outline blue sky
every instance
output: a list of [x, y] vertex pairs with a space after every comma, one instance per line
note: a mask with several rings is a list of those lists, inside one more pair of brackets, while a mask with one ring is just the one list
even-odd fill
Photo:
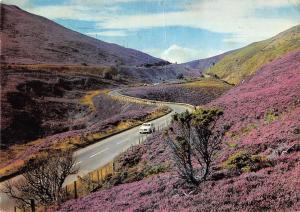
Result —
[[253, 42], [265, 39], [300, 23], [300, 0], [1, 0], [5, 3], [15, 4], [28, 11], [46, 17], [74, 30], [107, 42], [116, 43], [126, 47], [133, 48], [170, 61], [180, 63], [211, 56], [230, 50], [242, 47]]

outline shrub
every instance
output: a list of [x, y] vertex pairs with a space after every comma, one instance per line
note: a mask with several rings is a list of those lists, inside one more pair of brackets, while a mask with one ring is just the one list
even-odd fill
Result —
[[184, 79], [184, 75], [182, 73], [177, 75], [177, 79]]
[[246, 151], [239, 151], [229, 157], [225, 162], [225, 168], [233, 172], [238, 174], [248, 172], [256, 171], [262, 168], [269, 166], [270, 164], [269, 160], [264, 156], [258, 155], [252, 155]]
[[128, 168], [127, 166], [123, 166], [116, 172], [112, 174], [106, 176], [103, 183], [102, 184], [102, 188], [110, 188], [117, 185], [139, 181], [149, 176], [158, 174], [166, 171], [169, 167], [164, 164], [159, 164], [150, 166], [150, 165], [141, 164], [137, 165], [137, 163], [135, 166]]
[[155, 175], [166, 171], [168, 167], [166, 165], [162, 164], [157, 164], [159, 165], [149, 166], [151, 167], [146, 167], [145, 171], [144, 172], [145, 177], [152, 175]]
[[16, 201], [18, 205], [24, 208], [31, 205], [31, 198], [39, 205], [48, 206], [54, 204], [58, 204], [62, 202], [66, 196], [66, 194], [62, 187], [64, 182], [69, 175], [75, 174], [78, 172], [78, 168], [74, 168], [75, 161], [72, 156], [72, 152], [56, 152], [49, 156], [43, 155], [28, 161], [24, 169], [24, 173], [19, 177], [18, 183], [13, 182], [12, 180], [5, 183], [2, 192], [8, 196]]
[[257, 128], [257, 125], [253, 123], [251, 123], [247, 125], [241, 129], [242, 135], [245, 135], [252, 131], [252, 130]]
[[[215, 109], [198, 109], [191, 113], [187, 111], [183, 113], [173, 115], [173, 124], [174, 128], [170, 128], [166, 135], [166, 140], [172, 150], [174, 162], [176, 166], [179, 177], [189, 183], [197, 185], [202, 181], [206, 180], [211, 171], [211, 167], [215, 158], [215, 156], [220, 147], [220, 144], [224, 135], [224, 130], [218, 130], [214, 128], [218, 117], [222, 115], [222, 111]], [[201, 167], [200, 170], [196, 169], [195, 164]]]
[[278, 114], [276, 113], [271, 110], [267, 110], [264, 116], [264, 118], [265, 122], [269, 124], [277, 120], [278, 118]]

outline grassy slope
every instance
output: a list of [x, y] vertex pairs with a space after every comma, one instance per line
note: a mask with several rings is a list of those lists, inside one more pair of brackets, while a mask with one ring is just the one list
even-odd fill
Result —
[[279, 57], [284, 54], [300, 47], [300, 25], [298, 25], [271, 38], [260, 42], [253, 43], [224, 57], [224, 58], [213, 67], [206, 72], [210, 73], [215, 74], [230, 83], [237, 84], [242, 80], [249, 76], [253, 74], [265, 64]]

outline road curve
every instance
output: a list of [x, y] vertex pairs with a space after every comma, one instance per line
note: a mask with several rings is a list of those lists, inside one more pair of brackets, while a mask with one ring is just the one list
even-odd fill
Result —
[[[100, 168], [112, 161], [113, 161], [115, 157], [126, 150], [133, 145], [137, 145], [140, 140], [145, 140], [148, 135], [143, 135], [139, 134], [139, 126], [127, 130], [102, 140], [94, 144], [88, 146], [84, 148], [78, 150], [74, 153], [74, 157], [76, 161], [75, 166], [79, 168], [79, 173], [76, 175], [72, 175], [67, 178], [64, 185], [71, 184], [79, 176], [83, 176], [90, 172]], [[111, 97], [130, 102], [142, 103], [147, 104], [161, 106], [167, 106], [172, 109], [172, 112], [164, 116], [159, 118], [152, 121], [157, 129], [157, 127], [161, 128], [169, 125], [173, 114], [183, 112], [187, 110], [191, 111], [194, 107], [191, 105], [181, 103], [177, 103], [157, 101], [143, 99], [127, 96], [120, 94], [120, 90], [114, 90], [109, 93]], [[14, 211], [14, 206], [12, 201], [8, 199], [5, 195], [0, 193], [0, 211]], [[4, 182], [0, 183], [0, 188], [2, 187]], [[18, 176], [14, 178], [11, 180], [16, 180]]]
[[[117, 156], [133, 145], [137, 145], [140, 140], [144, 140], [149, 135], [143, 135], [139, 134], [139, 126], [127, 130], [102, 140], [96, 143], [76, 151], [74, 154], [74, 158], [76, 159], [76, 165], [79, 169], [79, 173], [76, 175], [69, 176], [66, 180], [65, 184], [69, 184], [76, 180], [77, 176], [83, 176], [90, 172], [102, 167], [113, 160]], [[119, 98], [125, 100], [129, 102], [143, 102], [144, 104], [148, 104], [162, 106], [167, 106], [171, 108], [172, 112], [164, 116], [159, 118], [152, 121], [156, 127], [160, 128], [165, 127], [169, 125], [173, 114], [183, 112], [187, 110], [192, 110], [193, 106], [187, 104], [155, 101], [131, 97], [120, 94], [120, 90], [114, 90], [109, 93], [110, 96], [114, 98]]]

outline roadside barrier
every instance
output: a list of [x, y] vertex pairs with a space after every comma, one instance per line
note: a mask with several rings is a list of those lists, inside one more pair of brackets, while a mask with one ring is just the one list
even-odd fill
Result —
[[173, 105], [177, 105], [184, 106], [190, 109], [190, 110], [194, 110], [196, 107], [193, 105], [185, 103], [167, 102], [155, 100], [151, 100], [135, 97], [124, 95], [120, 93], [123, 90], [121, 89], [117, 89], [119, 90], [114, 90], [108, 93], [112, 98], [115, 98], [120, 100], [127, 101], [135, 103], [139, 103], [153, 105], [164, 106]]

